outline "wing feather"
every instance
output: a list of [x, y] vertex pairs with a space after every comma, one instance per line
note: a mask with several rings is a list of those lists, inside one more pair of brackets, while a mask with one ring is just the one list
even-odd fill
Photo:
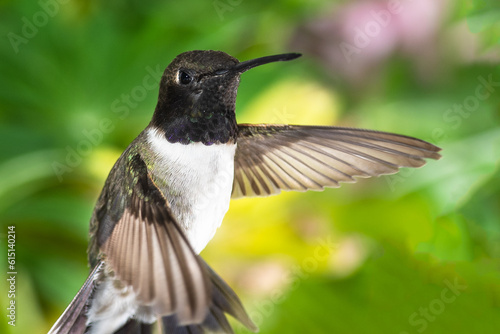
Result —
[[419, 167], [425, 165], [425, 158], [440, 159], [439, 148], [427, 142], [411, 137], [390, 133], [350, 128], [317, 126], [273, 125], [255, 125], [241, 124], [239, 128], [235, 158], [235, 175], [232, 198], [273, 195], [283, 190], [305, 191], [310, 190], [321, 190], [325, 187], [339, 187], [341, 182], [356, 182], [355, 177], [368, 177], [395, 173], [402, 167]]
[[106, 258], [107, 265], [113, 270], [116, 277], [126, 286], [130, 286], [140, 301], [159, 315], [175, 315], [181, 325], [185, 324], [202, 323], [206, 317], [210, 308], [211, 290], [208, 273], [200, 257], [194, 252], [171, 212], [168, 203], [150, 177], [146, 167], [139, 155], [135, 155], [130, 159], [127, 177], [123, 178], [122, 182], [128, 182], [121, 188], [128, 190], [128, 202], [122, 214], [112, 229], [109, 236], [99, 247]]

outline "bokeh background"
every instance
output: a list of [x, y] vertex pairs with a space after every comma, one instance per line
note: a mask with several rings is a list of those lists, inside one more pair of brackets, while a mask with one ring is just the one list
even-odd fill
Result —
[[[276, 197], [234, 200], [221, 228], [202, 255], [240, 295], [247, 309], [263, 333], [499, 333], [500, 324], [500, 51], [500, 8], [497, 0], [303, 1], [224, 0], [206, 1], [161, 1], [5, 0], [0, 2], [1, 53], [0, 74], [0, 219], [1, 228], [0, 333], [46, 333], [82, 285], [88, 273], [86, 258], [88, 223], [95, 202], [112, 164], [133, 138], [148, 124], [156, 103], [158, 81], [164, 68], [180, 52], [195, 49], [220, 49], [242, 60], [283, 52], [303, 52], [303, 57], [292, 62], [267, 65], [243, 74], [237, 102], [237, 117], [240, 122], [313, 124], [353, 126], [395, 132], [422, 138], [442, 147], [443, 158], [424, 167], [319, 192], [284, 193]], [[7, 226], [16, 228], [16, 327], [7, 325]], [[236, 333], [249, 333], [236, 323]]]

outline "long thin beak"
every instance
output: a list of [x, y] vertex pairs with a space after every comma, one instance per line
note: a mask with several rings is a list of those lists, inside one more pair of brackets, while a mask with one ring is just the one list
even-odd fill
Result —
[[287, 54], [282, 54], [262, 57], [241, 62], [234, 66], [232, 70], [237, 72], [242, 73], [254, 67], [273, 62], [282, 61], [287, 61], [295, 59], [302, 55], [298, 53], [285, 53]]

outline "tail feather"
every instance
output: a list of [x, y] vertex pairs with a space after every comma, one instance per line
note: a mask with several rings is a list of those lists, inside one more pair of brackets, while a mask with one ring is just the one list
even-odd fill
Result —
[[[229, 314], [242, 323], [246, 327], [253, 332], [257, 332], [258, 328], [249, 317], [235, 292], [231, 289], [227, 283], [205, 263], [211, 281], [214, 287], [212, 295], [214, 306], [220, 310]], [[225, 318], [224, 314], [221, 315]]]
[[162, 333], [175, 334], [202, 334], [207, 331], [217, 333], [234, 334], [234, 333], [229, 323], [222, 310], [215, 306], [212, 306], [207, 316], [202, 324], [190, 325], [180, 325], [177, 320], [175, 315], [166, 316], [161, 319], [162, 321], [163, 330]]
[[87, 316], [86, 315], [88, 308], [88, 303], [90, 300], [96, 284], [97, 279], [101, 270], [102, 264], [101, 263], [95, 267], [90, 274], [82, 287], [64, 312], [52, 327], [48, 334], [64, 334], [68, 333], [75, 334], [83, 334], [86, 329]]
[[208, 332], [231, 334], [234, 333], [226, 317], [225, 313], [229, 314], [239, 321], [249, 329], [254, 332], [258, 331], [257, 327], [248, 316], [235, 292], [205, 263], [204, 263], [212, 285], [212, 304], [203, 324], [180, 325], [174, 315], [162, 317], [163, 334], [202, 334]]
[[233, 333], [232, 329], [229, 323], [222, 310], [216, 306], [212, 306], [209, 313], [206, 318], [204, 322], [205, 327], [212, 331], [222, 330], [227, 333]]
[[117, 331], [113, 334], [152, 334], [153, 332], [153, 328], [154, 324], [148, 324], [142, 323], [134, 319], [129, 319], [129, 321], [122, 327]]

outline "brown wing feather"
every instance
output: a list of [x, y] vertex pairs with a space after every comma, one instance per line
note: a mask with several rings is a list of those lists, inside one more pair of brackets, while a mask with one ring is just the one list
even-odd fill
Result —
[[356, 182], [355, 177], [368, 177], [396, 173], [400, 167], [419, 167], [425, 164], [425, 158], [440, 159], [439, 148], [427, 142], [407, 136], [383, 132], [350, 128], [318, 126], [276, 125], [256, 125], [240, 124], [235, 157], [235, 176], [233, 187], [232, 198], [259, 196], [266, 196], [280, 193], [281, 190], [320, 190], [326, 187], [339, 187], [339, 182]]
[[116, 276], [125, 284], [131, 286], [137, 297], [143, 304], [150, 307], [159, 315], [175, 315], [180, 325], [203, 322], [208, 313], [211, 301], [211, 287], [208, 274], [202, 261], [191, 247], [172, 214], [167, 202], [150, 177], [142, 159], [137, 155], [130, 159], [129, 175], [124, 181], [130, 183], [123, 189], [130, 189], [128, 202], [124, 209], [123, 213], [113, 227], [112, 231], [100, 247], [106, 259], [107, 265], [113, 269]]

